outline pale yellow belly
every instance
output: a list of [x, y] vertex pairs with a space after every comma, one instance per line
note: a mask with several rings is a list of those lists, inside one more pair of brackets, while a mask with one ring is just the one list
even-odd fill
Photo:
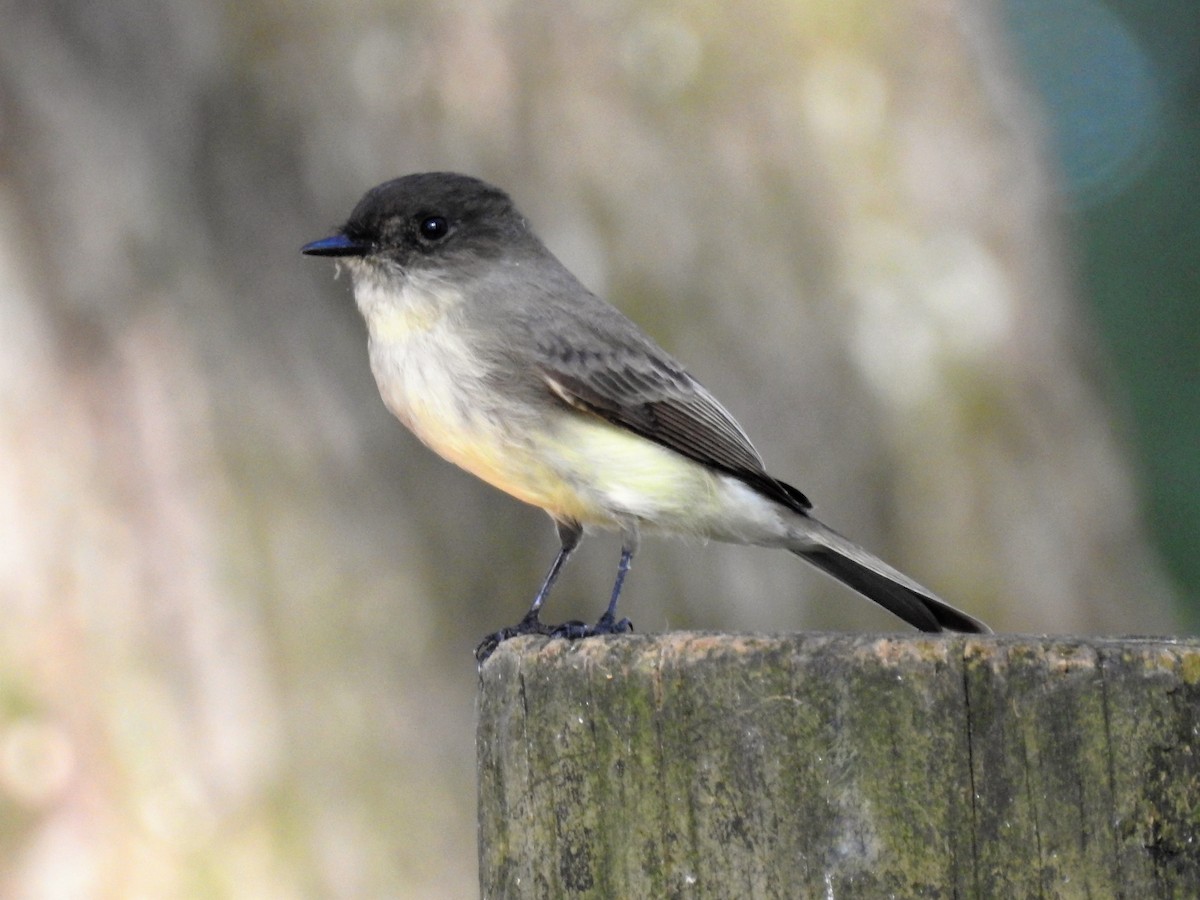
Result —
[[435, 452], [497, 488], [556, 517], [601, 527], [618, 527], [632, 520], [648, 526], [659, 526], [670, 532], [712, 533], [714, 521], [721, 521], [727, 500], [723, 479], [700, 465], [639, 436], [587, 414], [565, 409], [557, 411], [542, 432], [505, 436], [474, 430], [457, 433], [417, 433]]
[[444, 458], [491, 485], [522, 501], [545, 510], [557, 518], [599, 525], [615, 525], [612, 514], [596, 501], [592, 492], [578, 487], [580, 481], [565, 476], [560, 461], [539, 442], [531, 444], [507, 440], [501, 435], [483, 433], [477, 430], [465, 430], [453, 435], [445, 431], [430, 432], [414, 429], [423, 442]]
[[560, 519], [567, 519], [598, 527], [621, 528], [634, 523], [673, 532], [752, 542], [778, 530], [778, 508], [736, 481], [598, 417], [557, 404], [548, 395], [544, 406], [510, 409], [484, 392], [493, 388], [474, 357], [458, 336], [436, 326], [372, 344], [372, 368], [386, 405], [434, 452], [497, 488]]

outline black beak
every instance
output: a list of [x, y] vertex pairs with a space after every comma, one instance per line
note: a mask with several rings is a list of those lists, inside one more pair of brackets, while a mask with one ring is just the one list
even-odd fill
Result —
[[352, 239], [342, 234], [336, 234], [329, 237], [305, 244], [301, 249], [301, 254], [330, 257], [361, 256], [367, 255], [371, 249], [370, 245]]

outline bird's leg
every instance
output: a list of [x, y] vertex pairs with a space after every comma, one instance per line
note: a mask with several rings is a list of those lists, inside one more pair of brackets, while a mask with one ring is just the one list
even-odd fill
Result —
[[475, 653], [478, 663], [486, 660], [501, 642], [512, 637], [529, 634], [552, 634], [564, 626], [547, 626], [540, 622], [539, 612], [563, 567], [582, 539], [582, 526], [572, 521], [561, 521], [556, 519], [555, 523], [560, 541], [560, 549], [545, 577], [527, 613], [516, 625], [506, 627], [486, 637], [477, 647]]
[[539, 619], [539, 612], [565, 564], [582, 539], [582, 528], [577, 522], [565, 522], [554, 520], [560, 540], [560, 549], [533, 601], [530, 608], [516, 628], [527, 625], [537, 626], [534, 630], [540, 633], [545, 633]]
[[552, 630], [551, 635], [573, 640], [597, 635], [627, 633], [633, 630], [632, 624], [628, 618], [616, 619], [616, 611], [624, 580], [631, 566], [632, 560], [637, 550], [639, 536], [635, 525], [631, 525], [625, 530], [621, 556], [609, 603], [604, 613], [593, 626], [578, 622], [568, 622]]
[[617, 605], [624, 580], [630, 568], [636, 548], [627, 542], [623, 547], [616, 577], [608, 607], [594, 627], [594, 633], [600, 634], [609, 633], [623, 633], [632, 631], [632, 623], [626, 617], [616, 621]]

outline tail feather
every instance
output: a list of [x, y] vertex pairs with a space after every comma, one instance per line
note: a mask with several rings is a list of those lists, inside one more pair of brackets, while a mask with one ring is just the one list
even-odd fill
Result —
[[944, 602], [932, 592], [814, 519], [805, 517], [812, 528], [808, 529], [803, 541], [789, 548], [792, 552], [924, 632], [941, 632], [990, 633], [991, 629], [984, 623]]

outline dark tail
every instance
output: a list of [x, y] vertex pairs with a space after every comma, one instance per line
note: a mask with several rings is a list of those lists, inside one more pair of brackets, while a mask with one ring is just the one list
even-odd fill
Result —
[[811, 517], [806, 517], [806, 523], [812, 526], [800, 541], [790, 548], [794, 553], [922, 631], [927, 632], [952, 631], [970, 633], [991, 633], [986, 624], [947, 604], [930, 591]]

